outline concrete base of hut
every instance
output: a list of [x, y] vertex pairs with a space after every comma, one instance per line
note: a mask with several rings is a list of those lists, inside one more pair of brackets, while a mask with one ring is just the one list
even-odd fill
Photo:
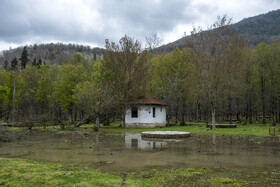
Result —
[[126, 123], [125, 128], [150, 128], [161, 127], [165, 127], [166, 125], [166, 123]]

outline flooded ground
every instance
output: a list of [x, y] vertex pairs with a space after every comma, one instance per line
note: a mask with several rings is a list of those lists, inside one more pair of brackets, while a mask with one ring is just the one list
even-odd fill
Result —
[[75, 132], [71, 133], [67, 133], [52, 131], [31, 131], [20, 140], [12, 142], [0, 142], [0, 157], [19, 158], [30, 159], [38, 161], [56, 162], [79, 163], [94, 165], [103, 171], [120, 172], [127, 172], [141, 169], [158, 168], [179, 168], [184, 167], [188, 168], [197, 167], [239, 169], [250, 169], [279, 168], [280, 164], [280, 137], [268, 137], [235, 135], [217, 135], [213, 134], [197, 135], [193, 134], [190, 138], [172, 140], [160, 139], [143, 139], [139, 133], [107, 133], [103, 132], [95, 133], [81, 133]]

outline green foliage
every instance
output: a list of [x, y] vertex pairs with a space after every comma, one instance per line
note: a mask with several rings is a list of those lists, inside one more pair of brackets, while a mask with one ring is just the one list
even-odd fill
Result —
[[28, 56], [27, 47], [25, 46], [22, 51], [21, 56], [19, 60], [21, 61], [21, 69], [25, 69], [26, 65], [27, 65], [29, 58], [28, 60]]
[[192, 92], [192, 84], [191, 80], [193, 76], [193, 67], [191, 63], [191, 55], [190, 50], [185, 49], [181, 50], [179, 48], [175, 48], [171, 53], [164, 55], [155, 57], [151, 59], [152, 66], [150, 86], [150, 91], [152, 96], [163, 99], [167, 103], [169, 103], [169, 111], [170, 115], [177, 113], [179, 109], [184, 107], [183, 105], [185, 104], [188, 98], [191, 98]]
[[79, 83], [84, 79], [83, 71], [83, 67], [80, 65], [75, 66], [70, 64], [58, 67], [58, 74], [59, 72], [58, 78], [54, 83], [54, 95], [56, 99], [59, 103], [62, 108], [66, 111], [73, 109], [74, 103], [74, 92], [77, 85]]
[[0, 86], [1, 90], [0, 97], [0, 102], [2, 102], [2, 104], [7, 110], [11, 110], [12, 106], [13, 96], [13, 80], [15, 80], [16, 88], [16, 95], [15, 97], [16, 101], [16, 105], [18, 105], [20, 101], [20, 96], [22, 92], [21, 87], [21, 83], [20, 79], [16, 74], [15, 72], [4, 70], [0, 70]]
[[41, 75], [39, 80], [38, 81], [38, 89], [37, 89], [35, 97], [37, 102], [42, 103], [47, 102], [51, 94], [52, 90], [52, 84], [50, 75], [50, 69], [48, 65], [41, 65], [40, 68], [40, 73]]
[[36, 67], [30, 66], [27, 67], [21, 71], [20, 77], [22, 89], [22, 96], [25, 101], [28, 101], [33, 103], [35, 100], [35, 95], [37, 91], [38, 87], [38, 80], [40, 80], [41, 76], [39, 71]]
[[7, 96], [8, 91], [8, 87], [4, 86], [0, 86], [0, 101], [4, 101], [5, 99], [6, 94]]
[[100, 105], [100, 101], [99, 99], [101, 95], [101, 89], [98, 84], [98, 83], [91, 81], [88, 81], [84, 82], [78, 83], [75, 89], [74, 94], [75, 102], [79, 104], [81, 109], [82, 109], [90, 113]]
[[104, 61], [103, 59], [105, 75], [111, 77], [109, 82], [112, 89], [116, 95], [122, 105], [128, 101], [136, 98], [140, 95], [143, 95], [143, 92], [145, 92], [145, 87], [147, 82], [147, 78], [149, 73], [148, 54], [146, 51], [141, 52], [141, 46], [140, 42], [136, 41], [128, 36], [123, 36], [125, 37], [121, 38], [118, 45], [112, 42], [106, 41], [106, 51], [104, 54]]
[[18, 61], [16, 57], [11, 61], [11, 70], [16, 70], [18, 63]]

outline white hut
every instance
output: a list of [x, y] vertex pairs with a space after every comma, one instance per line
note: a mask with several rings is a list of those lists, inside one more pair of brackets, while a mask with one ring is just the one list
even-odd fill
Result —
[[166, 108], [167, 104], [164, 103], [155, 99], [147, 97], [143, 98], [133, 102], [130, 102], [130, 107], [127, 108], [125, 118], [126, 128], [144, 128], [161, 127], [166, 126]]

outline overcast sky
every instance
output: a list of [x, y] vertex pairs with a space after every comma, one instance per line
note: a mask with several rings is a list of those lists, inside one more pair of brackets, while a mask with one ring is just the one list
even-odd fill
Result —
[[82, 44], [99, 47], [104, 47], [105, 39], [117, 42], [120, 38], [126, 34], [142, 42], [144, 41], [144, 36], [157, 32], [164, 44], [175, 41], [183, 36], [185, 31], [188, 36], [193, 26], [201, 26], [204, 30], [215, 21], [217, 16], [226, 14], [233, 18], [233, 22], [238, 22], [244, 18], [253, 16], [275, 10], [280, 8], [280, 0], [0, 0], [0, 51], [22, 45], [46, 43], [54, 42]]

